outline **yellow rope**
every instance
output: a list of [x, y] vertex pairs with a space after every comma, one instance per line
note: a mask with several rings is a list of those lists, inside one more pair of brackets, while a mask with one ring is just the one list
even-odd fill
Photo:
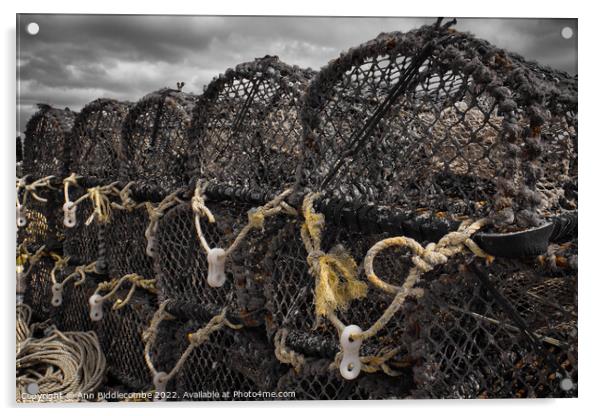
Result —
[[274, 337], [275, 355], [278, 360], [282, 363], [291, 365], [298, 374], [301, 370], [301, 369], [305, 363], [305, 357], [301, 354], [294, 351], [286, 347], [286, 339], [288, 335], [288, 330], [281, 328], [276, 333]]
[[358, 269], [356, 262], [339, 244], [326, 254], [321, 249], [321, 237], [325, 223], [323, 215], [315, 212], [312, 204], [319, 194], [309, 194], [304, 198], [302, 210], [305, 221], [301, 228], [301, 236], [308, 255], [307, 260], [311, 271], [316, 278], [315, 301], [315, 310], [317, 317], [328, 316], [338, 310], [346, 310], [352, 300], [365, 297], [367, 292], [367, 285], [357, 279]]
[[140, 288], [148, 291], [152, 293], [157, 293], [157, 290], [155, 286], [156, 279], [147, 279], [137, 274], [133, 273], [131, 274], [127, 274], [118, 279], [112, 279], [112, 280], [99, 283], [93, 294], [99, 294], [102, 292], [109, 292], [99, 297], [100, 302], [103, 302], [113, 297], [123, 284], [127, 282], [131, 283], [131, 286], [126, 297], [123, 299], [116, 299], [112, 307], [113, 310], [117, 310], [122, 308], [128, 304], [137, 288]]

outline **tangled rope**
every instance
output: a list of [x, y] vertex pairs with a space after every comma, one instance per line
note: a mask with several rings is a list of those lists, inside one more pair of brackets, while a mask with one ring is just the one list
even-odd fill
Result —
[[264, 229], [265, 219], [278, 214], [283, 213], [295, 216], [297, 215], [297, 211], [283, 200], [292, 193], [292, 189], [287, 189], [262, 206], [252, 209], [248, 211], [248, 222], [239, 232], [233, 241], [227, 249], [217, 247], [211, 248], [205, 238], [201, 226], [201, 217], [205, 217], [209, 223], [215, 223], [215, 218], [205, 203], [204, 192], [209, 184], [202, 185], [200, 179], [196, 185], [194, 194], [191, 200], [191, 206], [194, 216], [195, 228], [201, 247], [207, 255], [208, 269], [207, 282], [212, 287], [219, 287], [223, 285], [226, 279], [225, 272], [225, 261], [239, 246], [251, 230], [256, 229]]
[[[103, 303], [114, 296], [124, 283], [128, 282], [132, 285], [124, 299], [116, 299], [111, 310], [117, 310], [122, 308], [128, 304], [134, 295], [136, 288], [140, 288], [156, 294], [157, 290], [155, 286], [156, 279], [147, 279], [135, 273], [123, 275], [121, 278], [99, 283], [92, 296], [90, 297], [89, 302], [91, 308], [90, 312], [90, 316], [93, 321], [101, 320], [103, 316], [102, 307]], [[108, 293], [101, 295], [103, 291], [108, 291]]]
[[30, 325], [31, 309], [26, 305], [17, 305], [16, 398], [18, 402], [47, 401], [77, 401], [82, 400], [82, 394], [95, 392], [102, 382], [106, 366], [106, 361], [95, 332], [62, 332], [53, 327], [44, 338], [34, 338]]
[[75, 267], [75, 270], [66, 277], [62, 282], [58, 282], [56, 275], [57, 272], [65, 268], [69, 261], [69, 257], [62, 257], [56, 254], [53, 256], [55, 259], [55, 264], [51, 270], [52, 292], [52, 297], [51, 304], [56, 307], [62, 305], [63, 298], [62, 297], [64, 286], [71, 280], [79, 276], [79, 279], [75, 281], [74, 286], [77, 287], [81, 285], [85, 282], [87, 274], [96, 272], [96, 262], [93, 262], [87, 265], [82, 265]]
[[106, 185], [89, 188], [84, 194], [75, 201], [71, 201], [69, 195], [69, 186], [79, 186], [77, 180], [82, 177], [76, 175], [75, 173], [71, 173], [71, 175], [63, 180], [64, 188], [64, 194], [65, 202], [63, 206], [64, 216], [64, 225], [69, 228], [73, 227], [77, 224], [76, 215], [76, 210], [78, 205], [87, 199], [91, 201], [93, 208], [93, 212], [85, 221], [86, 226], [90, 225], [95, 219], [100, 223], [105, 223], [110, 220], [111, 210], [111, 202], [108, 195], [120, 195], [120, 190], [116, 188], [117, 182]]
[[321, 250], [321, 237], [325, 222], [323, 215], [315, 212], [313, 208], [313, 203], [320, 194], [307, 194], [303, 201], [302, 210], [305, 221], [301, 228], [301, 237], [308, 254], [307, 261], [311, 271], [316, 278], [315, 303], [315, 312], [318, 319], [322, 316], [329, 316], [337, 310], [345, 310], [352, 300], [364, 297], [367, 292], [367, 285], [357, 279], [358, 269], [356, 262], [340, 245], [336, 246], [327, 254]]
[[[39, 202], [46, 203], [47, 199], [39, 196], [36, 191], [40, 188], [47, 188], [54, 189], [51, 185], [50, 181], [55, 177], [53, 176], [48, 176], [36, 180], [30, 184], [27, 184], [27, 179], [28, 175], [21, 178], [17, 178], [16, 183], [16, 205], [17, 227], [22, 227], [26, 225], [27, 221], [24, 210], [27, 200], [28, 195], [30, 195]], [[22, 200], [19, 200], [19, 193], [22, 188], [24, 190]]]
[[[155, 257], [156, 253], [156, 248], [157, 242], [156, 237], [159, 221], [167, 210], [183, 202], [178, 196], [179, 191], [175, 191], [164, 198], [162, 201], [155, 205], [149, 202], [142, 203], [146, 207], [149, 219], [149, 223], [145, 231], [145, 236], [147, 240], [146, 254], [150, 257]], [[123, 205], [126, 206], [131, 205], [128, 199], [130, 195], [126, 194], [122, 196]]]
[[[343, 377], [350, 379], [356, 378], [361, 370], [370, 372], [381, 369], [388, 373], [394, 373], [385, 363], [397, 353], [392, 350], [375, 357], [360, 357], [359, 353], [362, 342], [374, 336], [384, 328], [403, 304], [408, 296], [412, 294], [420, 296], [422, 291], [414, 288], [422, 275], [435, 267], [446, 263], [449, 258], [462, 252], [467, 248], [475, 255], [491, 261], [492, 257], [479, 248], [470, 237], [489, 222], [489, 218], [476, 221], [465, 220], [457, 230], [447, 234], [436, 243], [431, 243], [424, 247], [409, 237], [395, 237], [382, 240], [373, 245], [368, 251], [364, 259], [364, 269], [369, 282], [378, 289], [395, 296], [393, 300], [382, 314], [366, 331], [355, 325], [346, 326], [336, 315], [336, 311], [347, 309], [349, 301], [366, 296], [366, 285], [356, 279], [357, 267], [353, 259], [340, 248], [336, 247], [327, 255], [320, 248], [322, 231], [324, 227], [324, 216], [315, 212], [312, 205], [318, 194], [307, 194], [303, 202], [303, 213], [305, 221], [301, 229], [301, 237], [308, 253], [307, 261], [316, 280], [315, 302], [317, 316], [326, 316], [339, 333], [342, 350], [336, 357], [334, 365], [338, 364]], [[413, 265], [401, 287], [384, 282], [374, 272], [373, 264], [377, 255], [384, 250], [393, 246], [406, 247], [413, 252]], [[347, 281], [343, 284], [340, 279], [339, 275]]]
[[232, 329], [240, 329], [243, 325], [237, 325], [230, 322], [226, 316], [227, 308], [225, 308], [217, 315], [211, 318], [207, 324], [193, 333], [188, 334], [188, 338], [189, 344], [169, 373], [158, 371], [152, 361], [150, 351], [156, 340], [159, 324], [166, 319], [174, 319], [173, 316], [165, 311], [166, 306], [169, 301], [167, 300], [162, 303], [154, 314], [148, 329], [143, 332], [143, 342], [145, 343], [144, 356], [146, 364], [153, 376], [153, 382], [156, 392], [155, 399], [158, 400], [164, 399], [161, 394], [164, 393], [168, 382], [181, 370], [192, 351], [209, 339], [210, 335], [226, 326]]

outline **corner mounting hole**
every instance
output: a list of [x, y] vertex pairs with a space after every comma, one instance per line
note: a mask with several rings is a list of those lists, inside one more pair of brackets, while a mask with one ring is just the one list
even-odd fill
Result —
[[27, 33], [33, 36], [38, 34], [40, 29], [39, 25], [33, 21], [26, 26], [26, 29]]
[[567, 26], [568, 27], [564, 27], [561, 31], [561, 35], [564, 39], [568, 39], [567, 40], [572, 38], [574, 33], [572, 28]]

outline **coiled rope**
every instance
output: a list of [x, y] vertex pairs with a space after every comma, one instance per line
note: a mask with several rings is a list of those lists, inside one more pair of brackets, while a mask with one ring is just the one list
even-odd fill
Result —
[[106, 361], [95, 332], [62, 332], [52, 327], [44, 338], [34, 338], [30, 327], [31, 309], [26, 305], [22, 304], [17, 306], [16, 391], [16, 398], [18, 402], [61, 401], [79, 401], [83, 399], [82, 394], [95, 392], [100, 386], [104, 376], [106, 365]]

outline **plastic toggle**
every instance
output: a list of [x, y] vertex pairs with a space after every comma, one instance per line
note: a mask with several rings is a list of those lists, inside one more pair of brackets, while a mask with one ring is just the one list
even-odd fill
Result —
[[23, 227], [27, 224], [27, 220], [25, 215], [25, 211], [23, 207], [24, 206], [18, 205], [16, 207], [16, 215], [17, 227]]
[[151, 227], [146, 234], [147, 242], [146, 249], [146, 253], [149, 257], [154, 258], [156, 255], [156, 238], [157, 226], [158, 224], [154, 223]]
[[223, 286], [226, 280], [225, 268], [226, 254], [225, 250], [220, 248], [211, 248], [207, 254], [208, 270], [207, 281], [210, 287], [219, 287]]
[[153, 401], [164, 401], [165, 399], [166, 386], [168, 381], [167, 373], [163, 372], [158, 372], [153, 378], [153, 382], [155, 389], [155, 393]]
[[356, 325], [352, 325], [345, 327], [340, 337], [340, 342], [343, 353], [343, 357], [340, 366], [340, 372], [343, 378], [350, 380], [356, 379], [361, 371], [362, 364], [359, 355], [362, 342], [359, 338], [354, 340], [350, 337], [354, 335], [359, 335], [362, 331], [360, 327]]
[[89, 298], [90, 312], [90, 319], [93, 321], [98, 321], [102, 320], [103, 316], [103, 302], [102, 298], [100, 294], [94, 294]]
[[62, 304], [63, 298], [62, 296], [63, 292], [63, 285], [60, 283], [56, 283], [52, 285], [52, 297], [51, 304], [56, 307], [60, 306]]
[[76, 215], [77, 207], [72, 201], [68, 201], [63, 204], [64, 220], [63, 222], [65, 227], [72, 228], [76, 226], [77, 221]]

